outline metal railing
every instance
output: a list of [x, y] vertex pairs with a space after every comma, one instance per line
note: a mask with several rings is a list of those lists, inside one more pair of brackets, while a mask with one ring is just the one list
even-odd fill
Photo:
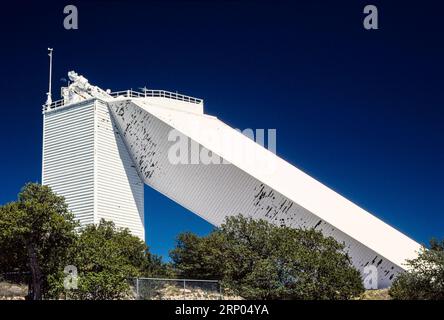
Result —
[[110, 93], [111, 96], [116, 97], [122, 96], [125, 97], [143, 98], [144, 97], [159, 97], [177, 100], [182, 101], [199, 104], [204, 100], [181, 94], [163, 90], [144, 90], [144, 92], [139, 92], [131, 89], [129, 90], [119, 91]]
[[[119, 91], [109, 93], [110, 96], [115, 98], [119, 97], [140, 98], [153, 97], [157, 97], [176, 100], [181, 101], [198, 104], [202, 103], [203, 101], [202, 99], [196, 98], [189, 96], [181, 94], [163, 90], [144, 90], [144, 92], [135, 91], [131, 89], [127, 90]], [[64, 105], [64, 100], [60, 99], [53, 102], [49, 105], [43, 105], [43, 111], [51, 110], [60, 107]]]
[[43, 105], [43, 111], [52, 110], [52, 109], [60, 107], [64, 105], [64, 100], [62, 99], [58, 100], [57, 100], [53, 102], [49, 105]]
[[174, 279], [149, 278], [134, 278], [132, 284], [134, 296], [137, 300], [223, 300], [222, 287], [219, 281], [215, 280]]

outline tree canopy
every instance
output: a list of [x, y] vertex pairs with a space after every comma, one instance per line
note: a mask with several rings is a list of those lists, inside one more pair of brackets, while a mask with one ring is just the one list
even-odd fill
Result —
[[66, 261], [68, 248], [73, 245], [76, 236], [75, 231], [76, 223], [63, 198], [54, 194], [48, 186], [44, 186], [34, 183], [25, 184], [18, 196], [18, 200], [0, 207], [0, 249], [2, 253], [0, 261], [0, 271], [5, 272], [15, 271], [31, 273], [31, 299], [41, 299], [43, 294], [49, 288], [46, 275], [56, 272]]
[[176, 248], [172, 250], [170, 254], [175, 267], [182, 272], [182, 276], [194, 278], [210, 278], [222, 280], [225, 286], [234, 291], [242, 297], [252, 299], [349, 299], [360, 294], [364, 290], [360, 274], [351, 264], [349, 256], [344, 252], [344, 246], [330, 237], [325, 237], [318, 231], [275, 226], [263, 220], [254, 220], [250, 218], [239, 216], [228, 218], [222, 226], [205, 237], [199, 237], [190, 233], [179, 234]]
[[[129, 294], [129, 280], [136, 276], [165, 276], [171, 272], [158, 256], [150, 254], [148, 248], [142, 240], [130, 234], [129, 230], [116, 228], [112, 222], [102, 221], [97, 225], [91, 225], [81, 228], [66, 205], [64, 198], [53, 193], [50, 187], [29, 182], [19, 194], [18, 200], [4, 205], [0, 207], [0, 273], [15, 272], [22, 274], [30, 274], [30, 289], [29, 299], [58, 298], [62, 296], [83, 299], [117, 299], [125, 297]], [[64, 271], [66, 266], [74, 266], [77, 270], [78, 281], [77, 288], [65, 289], [64, 284], [67, 275]]]
[[149, 249], [141, 239], [131, 234], [127, 228], [117, 228], [113, 222], [102, 219], [97, 225], [89, 225], [83, 228], [73, 245], [68, 252], [68, 259], [70, 264], [76, 267], [77, 273], [77, 288], [65, 289], [63, 280], [67, 275], [61, 271], [51, 276], [51, 297], [58, 297], [63, 296], [70, 299], [91, 300], [110, 300], [123, 299], [131, 297], [131, 282], [133, 278], [143, 276], [167, 276], [169, 271], [167, 265], [163, 263], [159, 257], [150, 253]]
[[422, 248], [418, 255], [418, 257], [407, 262], [407, 271], [398, 276], [393, 283], [389, 291], [390, 296], [394, 299], [405, 300], [444, 300], [444, 240], [439, 241], [432, 239], [430, 243], [430, 249]]
[[81, 231], [74, 244], [68, 252], [69, 264], [76, 267], [78, 279], [77, 288], [64, 290], [63, 283], [63, 279], [66, 275], [59, 270], [58, 276], [54, 275], [51, 282], [53, 286], [52, 295], [59, 296], [62, 292], [69, 298], [95, 300], [121, 299], [130, 294], [130, 290], [129, 279], [140, 275], [149, 263], [149, 254], [148, 249], [144, 242], [137, 237], [132, 235], [127, 229], [120, 229], [116, 228], [113, 222], [103, 220], [97, 225], [88, 225]]

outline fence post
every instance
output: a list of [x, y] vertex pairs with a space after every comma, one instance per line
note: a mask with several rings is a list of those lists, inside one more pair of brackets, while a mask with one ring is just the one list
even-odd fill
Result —
[[186, 296], [185, 290], [186, 288], [186, 282], [187, 281], [183, 280], [183, 287], [184, 301]]
[[136, 299], [138, 300], [140, 299], [139, 290], [139, 278], [136, 278]]

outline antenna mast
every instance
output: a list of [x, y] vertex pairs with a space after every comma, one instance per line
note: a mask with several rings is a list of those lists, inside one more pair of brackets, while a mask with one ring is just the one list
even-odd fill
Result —
[[49, 88], [47, 94], [47, 98], [46, 105], [50, 105], [52, 102], [52, 96], [51, 91], [52, 93], [52, 86], [51, 88], [52, 82], [52, 58], [53, 48], [48, 48], [49, 64]]

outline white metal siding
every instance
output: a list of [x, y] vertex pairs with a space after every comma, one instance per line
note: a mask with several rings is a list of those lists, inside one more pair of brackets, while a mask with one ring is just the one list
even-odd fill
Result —
[[96, 99], [90, 100], [48, 111], [44, 113], [42, 183], [51, 186], [56, 193], [65, 197], [68, 206], [82, 226], [99, 222], [101, 218], [113, 221], [117, 227], [129, 228], [132, 233], [144, 240], [144, 185], [138, 176], [137, 171], [115, 126], [106, 104]]
[[94, 222], [94, 198], [93, 194], [94, 188], [94, 110], [93, 103], [89, 102], [66, 108], [50, 112], [44, 113], [44, 125], [43, 166], [42, 183], [50, 186], [56, 193], [65, 197], [69, 208], [75, 215], [82, 225]]
[[137, 171], [116, 127], [106, 104], [97, 100], [96, 105], [96, 166], [97, 170], [96, 179], [97, 213], [97, 222], [102, 218], [113, 221], [119, 227], [129, 228], [133, 234], [145, 240], [144, 223], [144, 183], [139, 177]]

